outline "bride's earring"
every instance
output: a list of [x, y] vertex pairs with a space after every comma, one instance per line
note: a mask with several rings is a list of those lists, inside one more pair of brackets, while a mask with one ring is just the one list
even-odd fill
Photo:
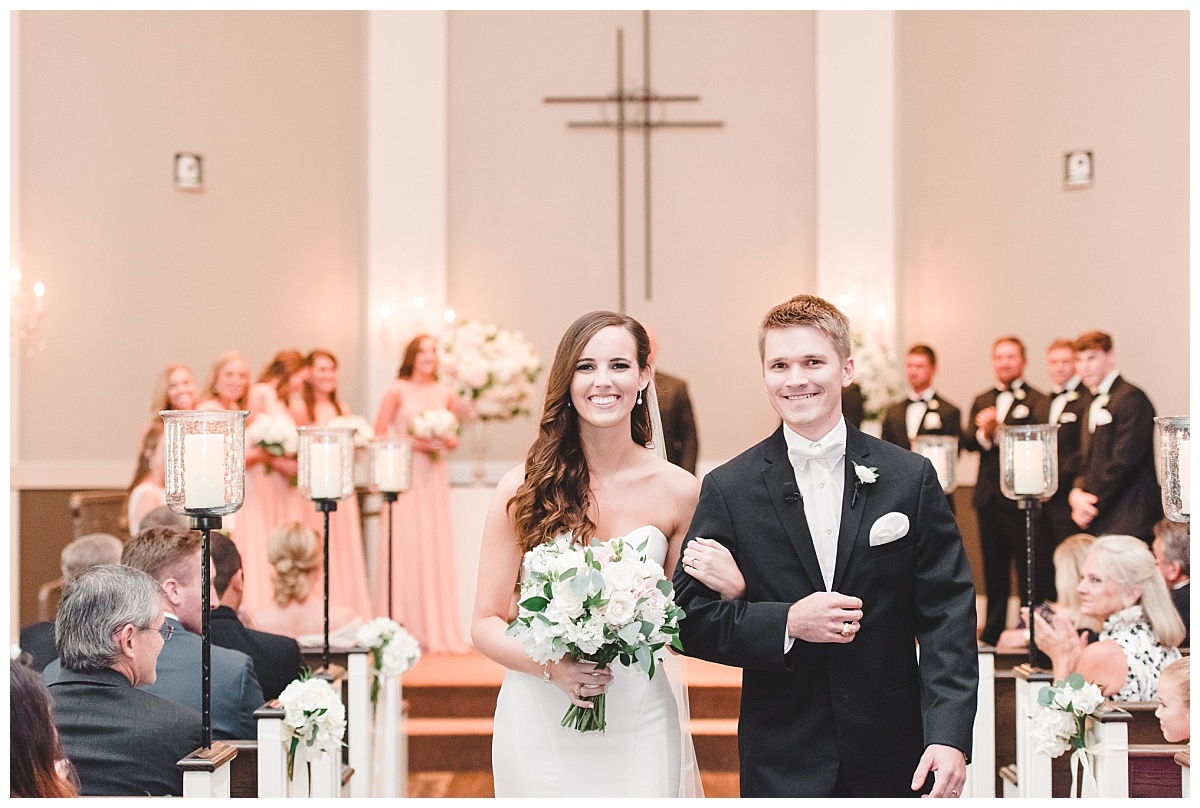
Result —
[[643, 399], [642, 390], [638, 390], [638, 396], [636, 402], [639, 406], [643, 403]]

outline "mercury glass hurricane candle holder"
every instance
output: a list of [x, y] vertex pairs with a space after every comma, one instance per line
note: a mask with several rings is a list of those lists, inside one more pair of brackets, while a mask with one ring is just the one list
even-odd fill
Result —
[[245, 460], [245, 427], [248, 411], [170, 410], [160, 412], [164, 425], [165, 499], [172, 511], [191, 516], [223, 516], [237, 511], [244, 502]]
[[913, 440], [912, 451], [929, 459], [932, 463], [944, 492], [948, 494], [955, 490], [957, 483], [956, 479], [958, 452], [958, 437], [953, 435], [919, 435]]
[[301, 497], [310, 500], [342, 500], [354, 493], [354, 427], [316, 427], [306, 426], [299, 428], [298, 487]]
[[1167, 518], [1175, 522], [1190, 523], [1190, 416], [1185, 416], [1155, 417], [1159, 437], [1156, 443], [1156, 451], [1161, 477], [1161, 490], [1164, 512]]
[[412, 478], [412, 441], [402, 438], [376, 438], [371, 442], [370, 451], [371, 486], [377, 491], [384, 494], [397, 494], [406, 492], [411, 488]]
[[1027, 425], [1003, 425], [997, 428], [995, 439], [999, 449], [1001, 490], [1009, 499], [1046, 501], [1052, 497], [1058, 488], [1057, 425], [1043, 424]]

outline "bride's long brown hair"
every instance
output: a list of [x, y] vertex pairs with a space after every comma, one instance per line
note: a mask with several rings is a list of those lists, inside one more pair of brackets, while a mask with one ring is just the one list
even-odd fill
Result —
[[[607, 327], [622, 327], [634, 337], [638, 370], [647, 369], [650, 347], [648, 335], [643, 326], [631, 317], [608, 311], [594, 311], [579, 318], [567, 329], [559, 343], [548, 378], [545, 403], [537, 436], [526, 457], [524, 481], [507, 504], [522, 550], [527, 551], [563, 532], [570, 532], [579, 539], [589, 539], [595, 534], [596, 526], [588, 514], [591, 503], [589, 471], [580, 438], [577, 412], [570, 406], [570, 387], [578, 360], [587, 344], [598, 332]], [[651, 419], [646, 404], [636, 404], [631, 414], [631, 438], [640, 445], [647, 445], [652, 439]]]

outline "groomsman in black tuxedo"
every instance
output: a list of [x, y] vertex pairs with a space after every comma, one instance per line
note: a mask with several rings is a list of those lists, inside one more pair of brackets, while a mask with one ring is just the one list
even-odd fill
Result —
[[1151, 545], [1153, 538], [1153, 525], [1163, 514], [1153, 455], [1154, 407], [1144, 392], [1120, 377], [1112, 337], [1103, 331], [1090, 331], [1076, 339], [1077, 367], [1084, 383], [1095, 395], [1086, 412], [1085, 427], [1082, 433], [1082, 462], [1069, 497], [1074, 522], [1082, 529], [1096, 535], [1113, 533], [1137, 536]]
[[961, 431], [961, 414], [959, 408], [936, 393], [933, 383], [937, 369], [935, 351], [927, 345], [919, 344], [910, 348], [906, 357], [905, 366], [906, 377], [910, 388], [907, 399], [891, 404], [885, 412], [881, 436], [884, 440], [910, 450], [917, 435], [925, 434], [959, 436]]
[[[842, 417], [841, 392], [854, 376], [846, 315], [825, 300], [802, 294], [770, 310], [759, 329], [759, 347], [768, 399], [784, 423], [762, 442], [706, 475], [674, 580], [678, 602], [688, 615], [681, 623], [681, 639], [687, 654], [743, 668], [739, 745], [741, 796], [804, 797], [901, 797], [924, 791], [937, 798], [960, 795], [971, 743], [978, 677], [973, 584], [960, 533], [929, 460], [864, 434]], [[723, 544], [735, 558], [746, 583], [741, 597], [724, 600], [699, 580], [705, 573], [689, 546], [701, 537]]]
[[[1074, 342], [1064, 339], [1057, 339], [1048, 346], [1046, 356], [1047, 368], [1051, 383], [1049, 419], [1048, 423], [1058, 425], [1058, 488], [1054, 496], [1044, 504], [1043, 510], [1046, 526], [1052, 536], [1055, 547], [1065, 539], [1080, 530], [1072, 519], [1068, 498], [1081, 464], [1081, 435], [1086, 412], [1092, 397], [1076, 371]], [[1057, 592], [1047, 592], [1041, 599], [1053, 601], [1057, 599]]]
[[[1049, 398], [1024, 382], [1026, 355], [1023, 343], [1016, 337], [1008, 336], [996, 340], [992, 349], [992, 362], [996, 385], [975, 398], [962, 442], [964, 449], [980, 452], [979, 471], [972, 501], [977, 512], [982, 549], [987, 606], [986, 618], [980, 641], [995, 645], [1004, 627], [1010, 590], [1010, 564], [1016, 559], [1019, 582], [1023, 592], [1026, 585], [1025, 517], [1015, 501], [1004, 496], [1000, 483], [1000, 463], [996, 426], [1047, 423], [1049, 414]], [[1035, 595], [1040, 601], [1042, 592], [1051, 591], [1053, 586], [1052, 542], [1035, 540]]]

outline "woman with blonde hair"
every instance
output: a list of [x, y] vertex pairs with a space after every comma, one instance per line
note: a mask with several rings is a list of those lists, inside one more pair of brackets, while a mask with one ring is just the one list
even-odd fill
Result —
[[[1098, 620], [1081, 615], [1077, 590], [1081, 577], [1081, 568], [1096, 538], [1089, 533], [1076, 533], [1066, 538], [1054, 551], [1053, 557], [1055, 586], [1058, 594], [1058, 601], [1049, 605], [1053, 611], [1069, 619], [1079, 631], [1085, 632], [1089, 642], [1095, 641], [1101, 626]], [[996, 645], [998, 650], [1012, 650], [1028, 648], [1028, 607], [1021, 607], [1021, 622], [1017, 627], [1003, 631]]]
[[[268, 545], [269, 559], [274, 571], [274, 604], [254, 613], [254, 619], [259, 630], [295, 638], [302, 647], [322, 646], [324, 630], [323, 565], [321, 540], [313, 529], [299, 522], [289, 522], [279, 526], [271, 533]], [[362, 622], [351, 610], [330, 604], [330, 645], [353, 645], [355, 633]]]
[[1039, 614], [1034, 616], [1038, 646], [1050, 657], [1056, 681], [1076, 672], [1101, 687], [1103, 695], [1117, 701], [1154, 701], [1157, 696], [1157, 683], [1164, 666], [1180, 657], [1178, 646], [1184, 635], [1184, 627], [1146, 542], [1131, 536], [1107, 535], [1095, 540], [1084, 564], [1078, 590], [1081, 615], [1102, 621], [1103, 628], [1098, 641], [1089, 645], [1068, 620], [1055, 618], [1050, 623]]
[[1171, 663], [1164, 668], [1159, 679], [1158, 692], [1159, 706], [1156, 711], [1165, 740], [1172, 743], [1190, 741], [1190, 657], [1184, 657]]
[[143, 434], [136, 469], [128, 490], [127, 501], [128, 528], [131, 536], [139, 532], [142, 520], [148, 513], [166, 504], [165, 493], [164, 445], [163, 441], [164, 431], [164, 423], [159, 419], [157, 423], [151, 422]]
[[238, 351], [229, 351], [218, 358], [214, 364], [204, 387], [202, 400], [196, 409], [221, 410], [247, 410], [247, 398], [249, 387], [249, 365]]

